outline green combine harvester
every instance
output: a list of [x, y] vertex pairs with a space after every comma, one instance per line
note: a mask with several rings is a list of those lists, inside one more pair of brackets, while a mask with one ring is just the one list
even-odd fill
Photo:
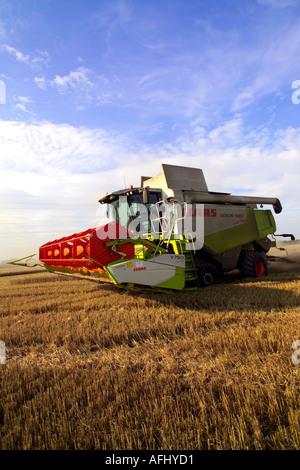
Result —
[[[267, 275], [269, 249], [277, 243], [268, 236], [275, 234], [276, 228], [274, 217], [270, 209], [262, 209], [263, 205], [271, 205], [277, 215], [282, 209], [280, 201], [275, 198], [241, 196], [209, 191], [201, 169], [162, 164], [162, 172], [154, 177], [141, 177], [140, 187], [134, 187], [106, 194], [99, 200], [100, 204], [107, 204], [108, 212], [111, 221], [107, 224], [49, 242], [39, 248], [39, 260], [49, 272], [102, 282], [109, 282], [124, 288], [160, 291], [195, 289], [217, 283], [225, 273], [238, 269], [244, 277], [259, 277]], [[295, 238], [288, 233], [283, 235]]]

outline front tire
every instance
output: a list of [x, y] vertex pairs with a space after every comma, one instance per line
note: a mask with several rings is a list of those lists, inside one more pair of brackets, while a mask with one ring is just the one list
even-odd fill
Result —
[[212, 264], [208, 263], [198, 267], [197, 273], [197, 277], [198, 281], [200, 287], [205, 287], [213, 285], [218, 283], [220, 278], [220, 274], [217, 268]]

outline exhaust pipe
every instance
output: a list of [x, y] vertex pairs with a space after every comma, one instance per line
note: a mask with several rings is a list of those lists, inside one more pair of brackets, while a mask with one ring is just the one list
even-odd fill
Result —
[[277, 237], [281, 236], [279, 237], [285, 237], [289, 238], [293, 241], [295, 240], [295, 236], [292, 234], [272, 234], [276, 237], [277, 235]]

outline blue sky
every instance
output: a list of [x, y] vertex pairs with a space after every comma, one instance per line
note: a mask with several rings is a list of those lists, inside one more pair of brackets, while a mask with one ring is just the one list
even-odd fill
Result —
[[144, 0], [97, 1], [69, 0], [2, 0], [0, 6], [0, 208], [2, 222], [0, 236], [0, 260], [36, 251], [39, 245], [52, 239], [97, 225], [101, 218], [97, 202], [104, 193], [131, 184], [138, 185], [141, 175], [156, 175], [162, 162], [203, 168], [210, 190], [280, 197], [285, 211], [276, 218], [279, 232], [293, 232], [300, 239], [299, 205], [300, 149], [300, 107], [297, 103], [297, 89], [291, 85], [300, 78], [300, 2], [296, 0]]

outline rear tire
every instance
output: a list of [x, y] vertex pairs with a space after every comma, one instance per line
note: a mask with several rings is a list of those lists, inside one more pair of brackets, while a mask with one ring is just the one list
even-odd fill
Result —
[[246, 251], [242, 256], [240, 267], [243, 277], [254, 277], [254, 278], [266, 276], [267, 274], [267, 262], [264, 256], [260, 252], [256, 251]]

